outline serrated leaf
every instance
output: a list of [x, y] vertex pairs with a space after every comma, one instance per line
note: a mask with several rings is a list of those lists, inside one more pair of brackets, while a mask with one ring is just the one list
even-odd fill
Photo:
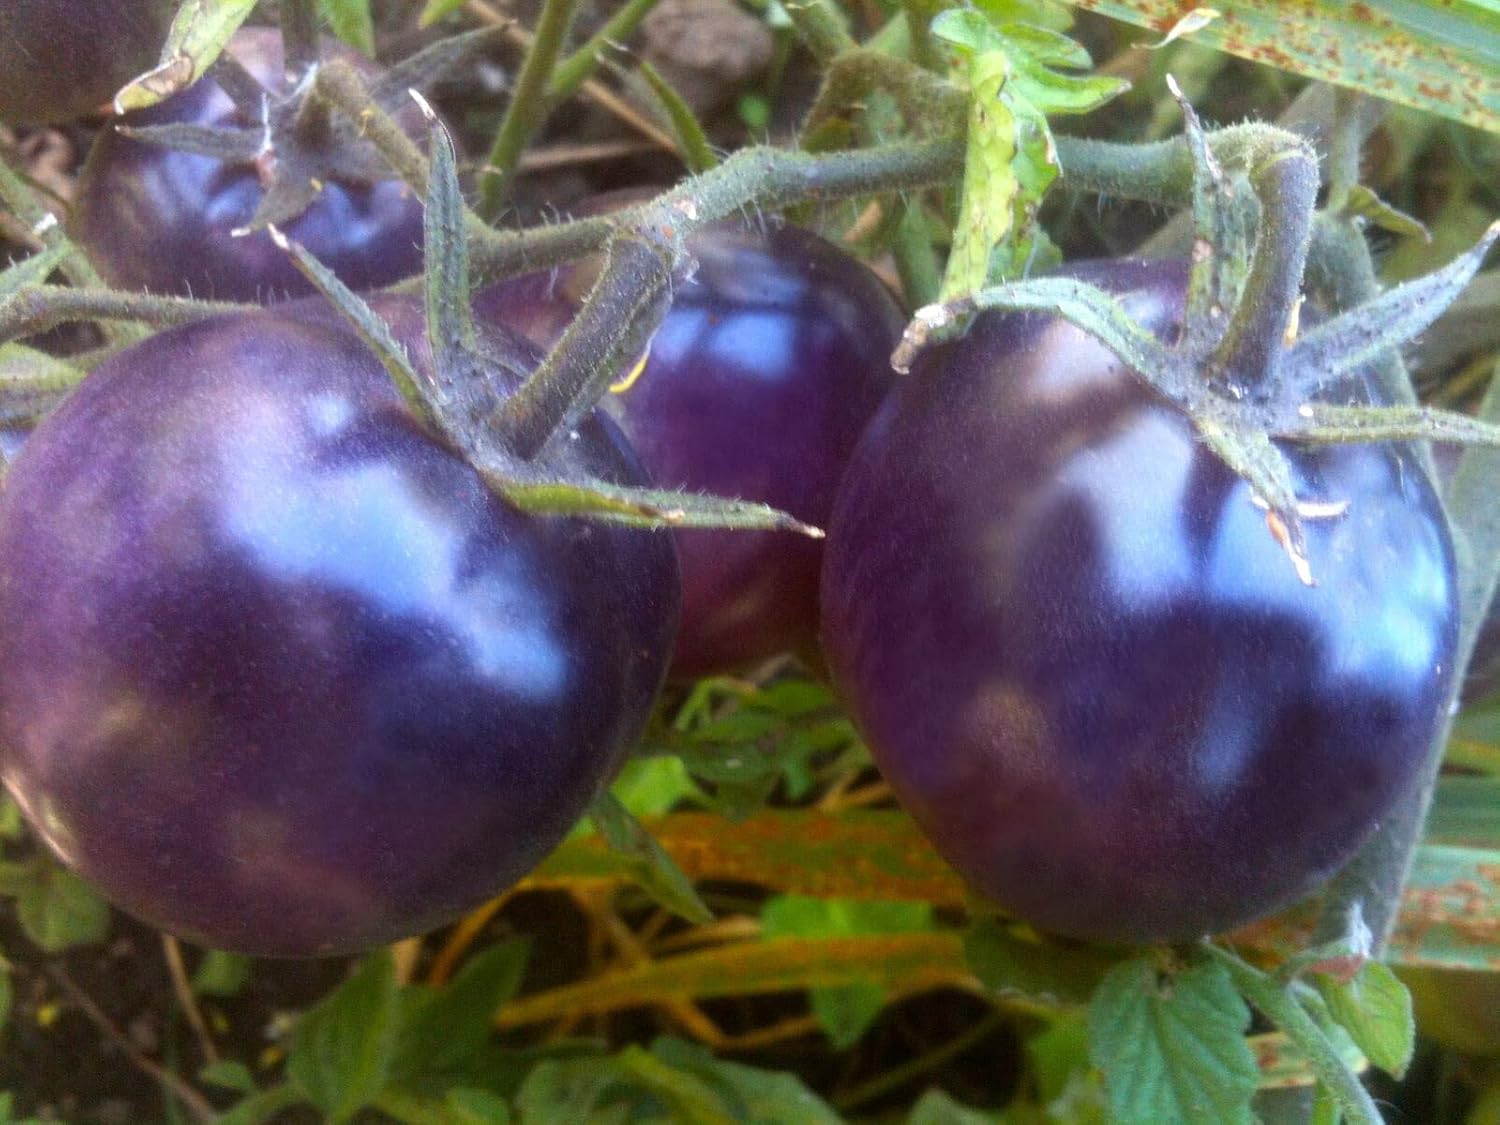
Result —
[[246, 20], [254, 9], [256, 0], [184, 0], [171, 26], [157, 67], [133, 80], [119, 91], [115, 99], [116, 112], [122, 113], [148, 107], [185, 88], [197, 80], [218, 57], [234, 33]]
[[19, 921], [28, 938], [48, 953], [57, 953], [73, 947], [102, 941], [108, 935], [110, 916], [108, 904], [83, 880], [58, 864], [46, 862], [33, 867], [34, 877], [17, 895], [16, 907]]
[[399, 1026], [399, 996], [393, 959], [386, 949], [369, 955], [358, 971], [301, 1018], [295, 1030], [286, 1066], [287, 1075], [310, 1101], [335, 1122], [346, 1121], [364, 1106], [374, 1101], [387, 1082], [398, 1042]]
[[374, 23], [371, 11], [370, 0], [319, 0], [320, 10], [337, 37], [370, 57], [375, 53]]
[[[958, 216], [953, 229], [953, 242], [940, 294], [940, 301], [963, 296], [983, 287], [988, 277], [992, 251], [1013, 230], [1017, 198], [1021, 189], [1013, 164], [1017, 149], [1016, 120], [1001, 92], [1011, 73], [1008, 59], [997, 51], [974, 54], [969, 65], [970, 98], [964, 174]], [[947, 12], [951, 16], [976, 13]]]
[[1112, 100], [1129, 88], [1129, 81], [1109, 76], [1081, 76], [1060, 74], [1040, 66], [1018, 66], [1011, 95], [1024, 99], [1044, 113], [1073, 115], [1088, 113]]
[[1250, 1011], [1221, 965], [1205, 962], [1177, 974], [1162, 974], [1153, 960], [1144, 957], [1121, 964], [1105, 975], [1089, 1006], [1090, 1057], [1104, 1074], [1112, 1111], [1120, 1125], [1171, 1125], [1210, 1121], [1233, 1125], [1250, 1125], [1250, 1105], [1258, 1079], [1257, 1067], [1244, 1037], [1250, 1022]]
[[606, 792], [591, 806], [590, 815], [605, 840], [614, 851], [627, 858], [637, 884], [662, 906], [688, 921], [701, 924], [712, 920], [713, 916], [698, 895], [691, 882], [664, 849], [612, 794]]
[[191, 981], [192, 990], [195, 994], [222, 997], [236, 997], [250, 978], [251, 960], [243, 955], [217, 950], [209, 950], [204, 954], [195, 971]]
[[1347, 1031], [1356, 1045], [1372, 1063], [1398, 1079], [1404, 1075], [1415, 1047], [1415, 1026], [1411, 997], [1406, 988], [1386, 964], [1369, 960], [1352, 979], [1342, 981], [1328, 974], [1313, 974], [1313, 981], [1326, 1003], [1331, 1017]]

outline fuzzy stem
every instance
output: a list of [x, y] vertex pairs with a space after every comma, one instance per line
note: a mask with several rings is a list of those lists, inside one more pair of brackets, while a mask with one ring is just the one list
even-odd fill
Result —
[[[752, 203], [771, 210], [807, 200], [825, 201], [849, 196], [922, 187], [951, 179], [963, 158], [961, 141], [948, 139], [933, 142], [908, 142], [817, 156], [770, 147], [743, 149], [721, 165], [650, 201], [597, 221], [601, 242], [612, 233], [611, 260], [572, 324], [539, 369], [509, 401], [500, 423], [508, 448], [523, 458], [533, 454], [561, 424], [588, 409], [616, 373], [618, 360], [638, 356], [666, 308], [660, 299], [685, 255], [684, 241], [691, 233]], [[514, 249], [517, 236], [503, 236], [474, 251], [475, 262], [488, 255], [493, 270], [497, 242]], [[576, 234], [582, 223], [549, 228], [566, 236]], [[532, 241], [532, 247], [545, 242], [545, 230]], [[585, 254], [597, 248], [598, 242], [582, 247]]]
[[[1375, 298], [1381, 290], [1364, 236], [1356, 226], [1342, 218], [1321, 214], [1315, 218], [1307, 270], [1309, 288], [1326, 293], [1334, 308], [1340, 311], [1355, 308]], [[1416, 405], [1417, 399], [1413, 386], [1399, 355], [1393, 350], [1371, 366], [1381, 398], [1398, 405]]]
[[[58, 267], [71, 284], [81, 287], [105, 288], [105, 282], [83, 252], [68, 239], [56, 214], [42, 204], [22, 176], [11, 165], [7, 157], [0, 156], [0, 202], [38, 238], [45, 248], [67, 246], [67, 255]], [[122, 339], [114, 342], [127, 342]]]
[[[1375, 834], [1328, 886], [1316, 936], [1318, 943], [1337, 939], [1345, 932], [1351, 912], [1358, 908], [1374, 937], [1373, 948], [1377, 957], [1386, 946], [1397, 922], [1404, 888], [1431, 804], [1451, 726], [1453, 709], [1450, 705], [1417, 780], [1401, 802], [1384, 818]], [[1365, 303], [1380, 291], [1364, 236], [1347, 220], [1319, 215], [1308, 267], [1309, 281], [1327, 291], [1339, 310]], [[1373, 366], [1381, 391], [1396, 403], [1415, 404], [1415, 393], [1399, 355], [1393, 353]], [[1458, 670], [1465, 668], [1485, 606], [1462, 600]], [[1460, 551], [1460, 591], [1468, 590], [1474, 558]], [[1500, 402], [1488, 401], [1487, 421], [1500, 414]], [[1430, 449], [1420, 444], [1416, 447], [1432, 473]], [[1455, 673], [1449, 704], [1456, 700], [1462, 677]], [[1454, 530], [1461, 539], [1471, 531], [1462, 525]], [[1466, 514], [1485, 511], [1484, 504], [1475, 504]], [[1495, 557], [1495, 543], [1491, 543], [1489, 557]]]
[[1295, 147], [1279, 152], [1251, 168], [1250, 181], [1262, 208], [1246, 284], [1222, 339], [1205, 366], [1210, 379], [1222, 379], [1246, 389], [1264, 386], [1272, 379], [1286, 344], [1289, 321], [1296, 309], [1309, 245], [1312, 219], [1318, 188], [1317, 162], [1311, 150], [1294, 140]]
[[554, 68], [571, 26], [576, 8], [576, 0], [545, 0], [531, 46], [526, 54], [506, 111], [484, 167], [479, 212], [482, 217], [492, 220], [501, 209], [522, 152], [531, 138], [544, 122], [552, 105], [547, 95]]
[[180, 325], [226, 313], [252, 311], [260, 306], [224, 302], [209, 302], [177, 297], [44, 285], [24, 289], [0, 306], [0, 343], [39, 333], [64, 322], [87, 320], [116, 320], [144, 322], [158, 328]]
[[319, 59], [318, 14], [314, 0], [280, 0], [279, 10], [284, 52], [284, 66], [290, 87], [297, 87], [310, 68], [316, 65]]
[[[1186, 205], [1193, 195], [1193, 165], [1187, 142], [1181, 137], [1143, 145], [1060, 136], [1056, 138], [1062, 181], [1070, 188], [1107, 196], [1173, 207]], [[1209, 135], [1209, 147], [1221, 164], [1229, 168], [1253, 167], [1285, 151], [1293, 137], [1277, 126], [1253, 122], [1219, 129]]]
[[829, 0], [791, 0], [783, 6], [805, 45], [819, 64], [825, 64], [842, 52], [856, 48], [858, 44], [846, 28], [839, 12]]
[[526, 460], [535, 455], [555, 430], [570, 423], [590, 409], [622, 368], [643, 352], [664, 311], [673, 262], [672, 248], [647, 238], [623, 234], [612, 243], [605, 268], [561, 339], [525, 384], [506, 403], [493, 425], [503, 447]]
[[1256, 969], [1229, 951], [1207, 944], [1204, 948], [1209, 957], [1225, 967], [1240, 993], [1282, 1030], [1302, 1052], [1321, 1084], [1331, 1092], [1351, 1125], [1382, 1125], [1382, 1118], [1373, 1100], [1356, 1075], [1346, 1066], [1327, 1036], [1286, 987], [1274, 978]]
[[942, 69], [942, 55], [930, 30], [931, 21], [950, 5], [944, 0], [903, 0], [902, 6], [905, 13], [912, 58], [920, 64], [936, 71]]
[[417, 193], [425, 193], [430, 173], [428, 162], [421, 150], [394, 119], [375, 104], [363, 79], [347, 62], [331, 61], [319, 68], [315, 83], [317, 92], [360, 127], [362, 134], [377, 150], [398, 176]]
[[547, 91], [548, 109], [553, 109], [572, 96], [595, 71], [606, 48], [626, 41], [656, 5], [659, 0], [628, 0], [584, 44], [557, 64], [552, 74]]

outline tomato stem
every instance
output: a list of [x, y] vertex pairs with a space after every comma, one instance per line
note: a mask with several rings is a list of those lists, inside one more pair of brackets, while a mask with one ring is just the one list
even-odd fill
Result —
[[95, 288], [78, 288], [50, 285], [25, 287], [0, 305], [0, 343], [41, 332], [62, 323], [88, 320], [138, 322], [161, 328], [184, 324], [226, 313], [251, 311], [258, 306], [227, 302], [217, 302]]
[[312, 0], [280, 0], [279, 11], [284, 50], [283, 56], [288, 88], [295, 88], [302, 82], [308, 71], [317, 65], [320, 58], [317, 8]]
[[1351, 1125], [1381, 1125], [1382, 1118], [1372, 1098], [1359, 1079], [1344, 1063], [1329, 1038], [1297, 1000], [1288, 987], [1223, 948], [1205, 944], [1203, 951], [1226, 969], [1239, 992], [1283, 1031], [1302, 1052], [1323, 1086], [1333, 1095]]
[[[1292, 339], [1318, 186], [1317, 161], [1311, 150], [1288, 134], [1289, 145], [1256, 164], [1250, 171], [1250, 181], [1262, 209], [1245, 284], [1220, 343], [1206, 361], [1206, 374], [1210, 379], [1247, 392], [1270, 385], [1280, 364], [1280, 358]], [[1222, 253], [1222, 248], [1214, 247], [1210, 253]]]
[[505, 113], [490, 150], [485, 166], [481, 168], [482, 181], [479, 214], [491, 221], [500, 211], [510, 187], [523, 150], [549, 114], [553, 104], [547, 95], [553, 72], [571, 27], [576, 9], [576, 0], [545, 0], [530, 48], [526, 52]]
[[[687, 257], [683, 242], [689, 234], [748, 205], [773, 209], [809, 199], [824, 200], [928, 186], [951, 178], [962, 157], [962, 143], [953, 137], [927, 142], [905, 142], [821, 155], [765, 147], [742, 150], [716, 168], [648, 202], [602, 219], [560, 225], [547, 231], [568, 231], [567, 240], [578, 234], [610, 236], [608, 262], [578, 314], [539, 369], [508, 402], [499, 423], [507, 449], [523, 458], [533, 455], [556, 429], [586, 412], [622, 370], [639, 356], [664, 313], [671, 276]], [[476, 261], [484, 255], [483, 242], [473, 248]], [[507, 238], [507, 251], [517, 244]], [[492, 252], [497, 241], [486, 240]]]

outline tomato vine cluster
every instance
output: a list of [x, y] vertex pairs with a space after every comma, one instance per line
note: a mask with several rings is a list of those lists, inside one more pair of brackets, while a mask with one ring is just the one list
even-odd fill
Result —
[[[0, 496], [0, 775], [44, 841], [122, 906], [167, 929], [219, 947], [295, 956], [357, 949], [447, 922], [520, 878], [569, 830], [639, 737], [664, 677], [734, 671], [785, 650], [826, 666], [886, 777], [940, 850], [978, 889], [1043, 930], [1104, 941], [1189, 940], [1241, 924], [1306, 895], [1344, 863], [1416, 781], [1454, 677], [1457, 595], [1452, 543], [1436, 497], [1413, 450], [1388, 444], [1288, 450], [1290, 488], [1311, 506], [1298, 570], [1258, 494], [1113, 352], [1054, 315], [986, 313], [897, 384], [888, 362], [903, 318], [869, 269], [807, 230], [729, 222], [697, 229], [650, 347], [600, 408], [556, 429], [535, 455], [498, 455], [528, 480], [719, 493], [772, 505], [828, 531], [827, 545], [778, 532], [647, 528], [516, 508], [396, 386], [363, 335], [388, 333], [426, 386], [477, 385], [455, 396], [475, 418], [499, 417], [569, 324], [591, 277], [577, 266], [479, 292], [474, 339], [448, 340], [428, 318], [442, 301], [371, 297], [380, 326], [353, 329], [319, 297], [166, 330], [102, 363], [26, 443]], [[422, 204], [403, 183], [368, 175], [370, 151], [286, 88], [277, 36], [245, 30], [214, 75], [98, 142], [68, 226], [105, 280], [119, 288], [265, 300], [309, 291], [303, 274], [260, 227], [275, 222], [352, 289], [373, 289], [419, 269]], [[1185, 264], [1124, 261], [1076, 267], [1067, 275], [1118, 296], [1146, 336], [1168, 342], [1182, 333], [1190, 286]], [[90, 110], [100, 99], [24, 101], [7, 78], [0, 119], [46, 119]], [[256, 96], [277, 149], [246, 154]], [[160, 43], [162, 4], [137, 4], [143, 41]], [[290, 212], [287, 174], [329, 176]], [[0, 48], [26, 34], [26, 3], [0, 18]], [[1336, 393], [1367, 400], [1359, 378]]]

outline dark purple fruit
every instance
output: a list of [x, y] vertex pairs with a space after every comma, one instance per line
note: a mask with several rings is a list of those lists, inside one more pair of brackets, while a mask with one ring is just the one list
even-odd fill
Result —
[[[877, 414], [850, 463], [830, 524], [822, 590], [822, 638], [831, 675], [887, 779], [941, 852], [976, 888], [1039, 929], [1102, 941], [1192, 940], [1260, 917], [1312, 891], [1350, 857], [1412, 783], [1436, 730], [1453, 672], [1457, 607], [1452, 547], [1435, 493], [1410, 450], [1388, 444], [1286, 449], [1300, 498], [1349, 505], [1343, 515], [1305, 522], [1314, 587], [1304, 586], [1243, 482], [1197, 441], [1185, 417], [1150, 394], [1109, 351], [1061, 320], [1041, 315], [984, 315], [964, 340], [927, 358]], [[1180, 323], [1187, 271], [1178, 263], [1112, 262], [1080, 268], [1080, 277], [1123, 294], [1134, 315], [1165, 337]]]
[[[38, 832], [62, 859], [130, 913], [197, 942], [262, 955], [316, 955], [355, 950], [432, 928], [466, 911], [526, 873], [563, 835], [605, 783], [642, 727], [668, 660], [679, 596], [670, 537], [574, 519], [520, 515], [492, 495], [469, 465], [417, 423], [375, 357], [341, 324], [296, 309], [213, 320], [160, 334], [103, 364], [25, 443], [0, 501], [0, 775]], [[594, 417], [544, 451], [547, 468], [640, 483], [645, 477], [609, 423]], [[397, 301], [379, 306], [410, 346], [421, 328], [420, 305]], [[535, 362], [529, 347], [496, 332], [487, 343], [517, 374]]]
[[[671, 306], [653, 340], [644, 370], [627, 391], [607, 396], [603, 406], [618, 420], [658, 487], [689, 489], [772, 504], [817, 527], [826, 523], [846, 458], [893, 380], [888, 358], [905, 320], [882, 283], [864, 266], [822, 238], [793, 225], [750, 230], [737, 223], [719, 223], [688, 240], [697, 267], [674, 285]], [[684, 582], [683, 622], [672, 667], [674, 676], [689, 677], [737, 669], [782, 651], [814, 652], [822, 543], [792, 534], [692, 529], [676, 531]], [[516, 328], [549, 346], [566, 325], [581, 287], [566, 273], [525, 276], [480, 293], [475, 314]]]
[[[312, 287], [265, 231], [237, 237], [233, 232], [249, 224], [265, 194], [262, 177], [273, 165], [235, 164], [106, 131], [97, 139], [81, 176], [69, 227], [110, 286], [215, 299], [265, 302], [312, 293]], [[304, 212], [284, 225], [287, 236], [300, 243], [355, 290], [384, 286], [422, 270], [422, 201], [399, 179], [354, 184], [331, 177]], [[201, 126], [248, 125], [216, 82], [207, 77], [158, 106], [126, 116], [121, 123], [134, 126], [186, 123]], [[281, 36], [274, 28], [250, 27], [237, 32], [228, 49], [267, 89], [283, 89]], [[352, 154], [337, 151], [357, 143], [348, 133], [331, 130], [309, 156], [331, 163], [352, 161]], [[324, 43], [324, 57], [348, 60], [368, 77], [379, 72], [375, 63], [340, 44]], [[422, 131], [415, 106], [401, 118], [416, 136]]]

